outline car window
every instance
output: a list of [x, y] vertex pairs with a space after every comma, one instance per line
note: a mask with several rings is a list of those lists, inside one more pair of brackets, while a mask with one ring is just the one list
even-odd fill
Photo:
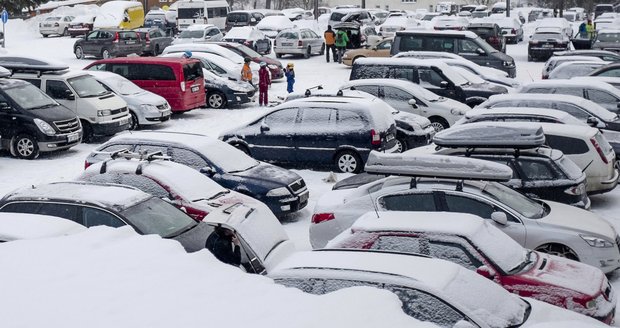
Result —
[[172, 197], [168, 191], [155, 181], [148, 177], [142, 175], [130, 174], [120, 174], [121, 181], [119, 182], [124, 185], [128, 185], [134, 187], [152, 195], [163, 199], [165, 198], [172, 199]]
[[345, 131], [357, 130], [365, 128], [368, 122], [364, 117], [357, 113], [349, 110], [338, 110], [338, 129], [341, 133]]
[[278, 38], [289, 39], [295, 40], [299, 39], [299, 37], [297, 33], [293, 32], [282, 32], [278, 37]]
[[486, 219], [490, 219], [491, 215], [494, 211], [492, 206], [479, 200], [470, 198], [463, 195], [445, 194], [445, 199], [447, 208], [449, 212], [455, 212], [472, 214]]
[[620, 77], [620, 69], [610, 69], [608, 70], [598, 74], [598, 76], [603, 76], [616, 77]]
[[64, 81], [48, 80], [46, 83], [46, 94], [55, 99], [68, 99], [70, 94], [72, 94], [72, 92]]
[[[400, 41], [399, 47], [401, 52], [412, 51], [419, 51], [426, 50], [424, 46], [423, 38], [420, 36], [415, 36], [411, 35], [413, 36], [401, 36]], [[429, 49], [427, 50], [432, 51], [433, 50]], [[442, 51], [440, 50], [435, 50], [438, 51]]]
[[564, 154], [568, 155], [577, 154], [584, 154], [588, 152], [589, 148], [585, 141], [580, 139], [562, 136], [545, 134], [545, 139], [547, 144], [550, 148], [561, 150]]
[[613, 104], [614, 104], [619, 101], [618, 100], [617, 98], [610, 94], [604, 91], [591, 89], [587, 89], [588, 97], [588, 99], [596, 103]]
[[477, 49], [481, 48], [478, 44], [473, 41], [469, 39], [459, 39], [458, 42], [459, 47], [458, 50], [459, 53], [467, 53], [478, 54]]
[[409, 194], [386, 195], [378, 200], [379, 206], [387, 210], [394, 211], [430, 211], [432, 212], [437, 211], [433, 194], [431, 193], [413, 193]]
[[147, 145], [137, 145], [135, 151], [139, 153], [144, 151], [148, 153], [159, 152], [160, 152], [164, 155], [169, 155], [169, 150], [167, 146]]
[[220, 33], [219, 29], [211, 29], [207, 34], [207, 36], [214, 36], [219, 34]]
[[552, 93], [553, 89], [549, 88], [532, 88], [527, 90], [527, 93], [547, 94]]
[[176, 148], [172, 148], [173, 157], [175, 162], [180, 163], [195, 169], [198, 170], [205, 167], [210, 166], [204, 159], [194, 152], [186, 149]]
[[425, 51], [434, 51], [454, 53], [455, 51], [455, 42], [454, 38], [448, 37], [443, 37], [434, 36], [425, 38], [427, 42]]
[[421, 77], [417, 76], [417, 70], [413, 68], [399, 67], [397, 68], [390, 68], [390, 78], [399, 79], [410, 81], [415, 83], [415, 82], [419, 81]]
[[336, 110], [329, 108], [323, 108], [318, 107], [314, 108], [304, 108], [301, 114], [301, 120], [296, 126], [301, 129], [308, 132], [312, 130], [317, 132], [326, 127], [336, 124]]
[[402, 308], [406, 314], [421, 321], [428, 321], [436, 324], [442, 327], [453, 327], [457, 322], [468, 319], [464, 315], [442, 300], [430, 294], [415, 289], [392, 285], [388, 285], [384, 288], [396, 294], [403, 303]]
[[553, 103], [551, 107], [551, 108], [563, 111], [568, 113], [580, 120], [584, 121], [588, 119], [587, 118], [592, 116], [591, 114], [578, 107], [571, 104], [565, 103]]
[[98, 37], [99, 31], [95, 31], [90, 33], [89, 33], [86, 38], [89, 39], [99, 38]]
[[98, 209], [87, 207], [83, 207], [82, 210], [83, 225], [87, 227], [99, 226], [120, 227], [125, 225], [125, 223], [113, 214]]
[[392, 41], [390, 40], [391, 41], [386, 41], [379, 43], [376, 47], [376, 49], [383, 50], [387, 50], [391, 49]]
[[23, 213], [37, 213], [37, 211], [40, 206], [41, 205], [37, 203], [25, 202], [14, 202], [12, 203], [6, 204], [0, 211], [4, 212]]
[[67, 204], [47, 203], [42, 203], [38, 210], [37, 214], [54, 216], [64, 218], [78, 223], [83, 224], [78, 214], [79, 212], [79, 207], [77, 206]]
[[413, 98], [412, 95], [405, 91], [398, 88], [393, 87], [389, 86], [385, 86], [383, 89], [383, 94], [385, 98], [384, 101], [396, 108], [397, 104], [407, 103], [411, 99]]
[[132, 31], [119, 31], [118, 34], [120, 39], [123, 40], [137, 40], [138, 38], [138, 36], [136, 32]]
[[297, 108], [288, 108], [290, 109], [285, 109], [274, 112], [266, 116], [264, 120], [264, 123], [271, 127], [282, 126], [288, 126], [292, 128], [292, 124], [294, 124], [296, 120], [297, 114]]
[[542, 160], [534, 159], [526, 159], [521, 157], [517, 159], [517, 163], [520, 167], [524, 174], [524, 178], [526, 178], [529, 180], [551, 180], [556, 177], [548, 163]]
[[557, 94], [572, 95], [580, 97], [582, 97], [584, 96], [583, 89], [581, 88], [556, 88], [553, 93]]
[[354, 86], [355, 90], [356, 90], [368, 93], [376, 97], [379, 96], [379, 91], [378, 93], [379, 88], [378, 86], [362, 85], [360, 86]]
[[420, 68], [419, 71], [420, 76], [419, 77], [421, 86], [426, 88], [431, 87], [440, 87], [442, 82], [446, 81], [445, 80], [445, 79], [435, 71], [431, 69], [425, 68]]
[[22, 80], [28, 82], [32, 84], [38, 88], [41, 88], [41, 83], [42, 83], [40, 79], [35, 79], [19, 78]]

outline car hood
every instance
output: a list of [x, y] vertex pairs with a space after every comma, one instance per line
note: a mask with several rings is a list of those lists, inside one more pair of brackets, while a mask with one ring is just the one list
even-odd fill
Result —
[[263, 62], [264, 62], [268, 65], [275, 65], [279, 67], [277, 68], [282, 68], [282, 64], [279, 60], [264, 56], [258, 58], [258, 63]]
[[76, 114], [69, 109], [61, 105], [53, 107], [30, 110], [26, 110], [25, 112], [29, 113], [28, 116], [41, 119], [49, 123], [52, 123], [49, 121], [56, 121], [67, 120], [71, 119], [76, 118]]
[[608, 222], [591, 212], [569, 205], [548, 201], [544, 201], [550, 208], [550, 213], [546, 216], [537, 220], [541, 223], [549, 224], [558, 226], [582, 233], [584, 232], [600, 236], [614, 243], [617, 235], [615, 229]]
[[138, 106], [142, 104], [148, 104], [157, 106], [162, 105], [166, 103], [166, 99], [158, 95], [148, 91], [144, 90], [144, 91], [135, 94], [127, 95], [120, 95], [127, 103], [133, 106]]
[[498, 51], [494, 51], [496, 52], [492, 52], [493, 56], [501, 60], [510, 62], [514, 62], [514, 59], [510, 56]]
[[596, 320], [578, 313], [554, 306], [553, 305], [529, 298], [524, 298], [531, 306], [531, 312], [527, 320], [523, 324], [520, 328], [541, 328], [560, 327], [583, 328], [595, 328], [610, 327]]
[[233, 176], [240, 177], [259, 183], [266, 188], [270, 189], [285, 186], [286, 186], [302, 178], [299, 175], [289, 170], [284, 169], [268, 163], [261, 162], [260, 164], [248, 170], [241, 172], [231, 173]]
[[178, 241], [184, 248], [188, 252], [195, 252], [205, 248], [205, 244], [211, 230], [207, 224], [203, 222], [199, 222], [196, 226], [180, 235], [174, 237], [171, 239]]
[[344, 179], [338, 182], [333, 186], [332, 190], [351, 189], [356, 188], [360, 186], [368, 183], [373, 182], [386, 177], [387, 175], [370, 174], [365, 172], [360, 173]]
[[430, 121], [428, 118], [418, 115], [400, 111], [393, 113], [393, 117], [395, 121], [400, 121], [409, 124], [415, 128], [420, 129], [430, 125]]

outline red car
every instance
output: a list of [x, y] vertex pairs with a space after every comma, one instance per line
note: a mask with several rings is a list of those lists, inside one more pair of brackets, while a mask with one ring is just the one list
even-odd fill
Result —
[[438, 212], [371, 212], [359, 218], [349, 230], [344, 232], [329, 243], [325, 248], [353, 248], [421, 254], [450, 261], [477, 272], [503, 286], [506, 290], [524, 297], [529, 297], [580, 313], [610, 324], [614, 320], [616, 301], [616, 295], [603, 272], [599, 269], [582, 263], [551, 255], [525, 249], [504, 233], [482, 218], [469, 214]]
[[98, 60], [85, 67], [85, 70], [109, 71], [120, 75], [130, 80], [141, 88], [159, 95], [166, 99], [174, 112], [182, 112], [206, 106], [206, 101], [203, 72], [199, 60], [191, 58], [133, 57], [123, 57]]

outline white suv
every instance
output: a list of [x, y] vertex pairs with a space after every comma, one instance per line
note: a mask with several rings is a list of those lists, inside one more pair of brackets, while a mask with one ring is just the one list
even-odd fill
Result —
[[69, 35], [68, 30], [69, 25], [74, 18], [73, 16], [50, 16], [43, 21], [39, 23], [39, 33], [41, 33], [43, 37], [47, 37], [50, 35], [56, 35], [67, 36]]

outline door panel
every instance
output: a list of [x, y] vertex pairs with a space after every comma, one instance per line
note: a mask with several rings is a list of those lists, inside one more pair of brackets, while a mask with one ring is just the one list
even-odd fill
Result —
[[300, 120], [295, 126], [295, 132], [294, 143], [296, 150], [297, 161], [320, 163], [330, 163], [333, 156], [338, 145], [337, 134], [338, 136], [338, 128], [336, 122], [336, 110], [329, 108], [313, 108], [307, 107], [301, 109]]
[[295, 126], [297, 119], [298, 108], [289, 108], [274, 112], [266, 116], [262, 122], [256, 122], [258, 131], [256, 135], [246, 135], [245, 140], [250, 144], [252, 156], [259, 160], [283, 162], [291, 162], [295, 161], [294, 137], [295, 133]]

